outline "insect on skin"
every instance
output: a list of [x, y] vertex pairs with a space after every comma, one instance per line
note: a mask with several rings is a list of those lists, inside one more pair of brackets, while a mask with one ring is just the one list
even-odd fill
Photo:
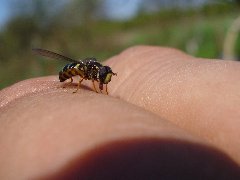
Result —
[[70, 79], [70, 85], [73, 81], [73, 76], [80, 76], [80, 79], [77, 88], [73, 93], [76, 93], [80, 87], [81, 82], [84, 80], [91, 80], [93, 84], [93, 88], [97, 94], [98, 92], [95, 86], [94, 81], [100, 82], [99, 83], [99, 88], [102, 93], [103, 88], [103, 84], [106, 84], [106, 92], [108, 95], [107, 85], [111, 80], [112, 75], [116, 75], [118, 74], [112, 72], [111, 68], [108, 66], [104, 66], [100, 63], [94, 58], [87, 58], [83, 60], [75, 60], [48, 50], [35, 48], [37, 49], [32, 49], [34, 53], [50, 58], [54, 59], [63, 60], [71, 62], [70, 64], [65, 65], [61, 71], [59, 73], [59, 78], [60, 82], [64, 82], [65, 80]]

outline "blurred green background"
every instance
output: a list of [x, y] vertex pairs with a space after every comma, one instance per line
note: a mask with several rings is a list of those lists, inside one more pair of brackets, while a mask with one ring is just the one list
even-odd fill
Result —
[[240, 57], [240, 39], [238, 35], [234, 38], [235, 46], [227, 45], [232, 42], [226, 40], [227, 35], [230, 31], [240, 14], [240, 3], [236, 0], [124, 0], [20, 0], [1, 0], [1, 7], [7, 14], [0, 14], [0, 16], [7, 18], [1, 25], [0, 34], [0, 89], [19, 81], [28, 78], [46, 75], [57, 74], [65, 63], [52, 60], [37, 56], [32, 53], [31, 49], [36, 47], [46, 49], [60, 53], [73, 58], [80, 59], [93, 56], [102, 61], [120, 52], [130, 46], [142, 44], [175, 47], [197, 57], [216, 58], [222, 58], [224, 55], [224, 47], [233, 51], [236, 57]]

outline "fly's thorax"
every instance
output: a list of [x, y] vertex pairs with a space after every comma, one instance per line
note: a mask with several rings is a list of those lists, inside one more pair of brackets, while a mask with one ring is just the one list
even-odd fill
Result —
[[98, 62], [97, 62], [95, 58], [90, 58], [85, 60], [86, 68], [86, 73], [85, 73], [87, 78], [91, 80], [97, 80], [99, 76], [99, 69], [103, 66]]

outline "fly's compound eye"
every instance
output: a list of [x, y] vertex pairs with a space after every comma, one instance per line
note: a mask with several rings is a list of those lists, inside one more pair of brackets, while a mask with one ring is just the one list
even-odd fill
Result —
[[107, 72], [105, 67], [101, 67], [103, 68], [100, 68], [99, 73], [100, 80], [101, 79], [105, 76]]

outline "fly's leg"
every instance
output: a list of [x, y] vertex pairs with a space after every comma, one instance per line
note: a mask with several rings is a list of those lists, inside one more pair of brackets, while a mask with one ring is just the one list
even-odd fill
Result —
[[83, 77], [81, 80], [80, 78], [77, 88], [73, 93], [75, 93], [80, 89], [80, 85], [81, 83], [84, 79]]
[[96, 93], [98, 93], [98, 92], [95, 86], [94, 80], [92, 80], [93, 87]]
[[99, 85], [100, 92], [102, 93], [103, 87], [103, 83], [100, 82]]
[[106, 85], [106, 93], [108, 96], [108, 91], [107, 84]]
[[73, 80], [72, 76], [71, 79], [71, 81], [65, 84], [63, 88], [65, 88], [71, 84], [72, 84]]

